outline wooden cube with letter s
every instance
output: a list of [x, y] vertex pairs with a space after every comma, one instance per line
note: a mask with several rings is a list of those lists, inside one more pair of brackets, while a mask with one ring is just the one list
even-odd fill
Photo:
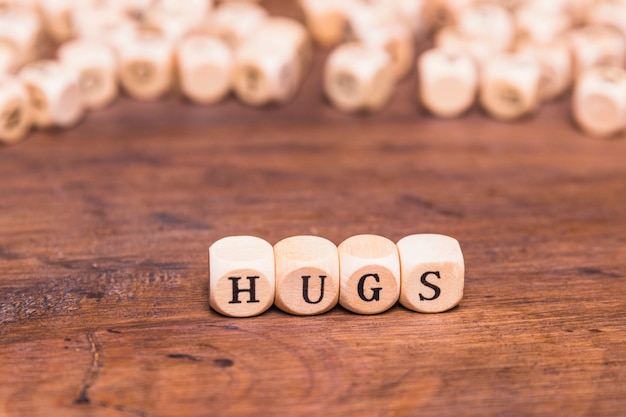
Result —
[[457, 305], [463, 297], [464, 283], [464, 261], [460, 246], [457, 240], [448, 236], [433, 234], [417, 234], [408, 236], [400, 240], [397, 245], [400, 256], [401, 270], [401, 286], [400, 303], [407, 308], [421, 313], [434, 313], [446, 311]]

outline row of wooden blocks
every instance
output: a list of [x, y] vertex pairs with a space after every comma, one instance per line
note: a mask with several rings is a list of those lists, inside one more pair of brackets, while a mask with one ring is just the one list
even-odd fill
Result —
[[265, 240], [251, 236], [233, 236], [222, 238], [209, 247], [209, 299], [211, 308], [224, 315], [234, 317], [248, 317], [261, 314], [273, 304], [285, 312], [296, 315], [316, 315], [329, 311], [338, 303], [349, 311], [360, 314], [376, 314], [384, 312], [399, 302], [408, 309], [423, 313], [436, 313], [446, 311], [456, 306], [462, 300], [464, 285], [464, 259], [458, 241], [452, 237], [435, 234], [417, 234], [404, 237], [395, 244], [385, 237], [365, 234], [350, 237], [337, 246], [329, 240], [314, 236], [296, 236], [283, 239], [273, 247]]

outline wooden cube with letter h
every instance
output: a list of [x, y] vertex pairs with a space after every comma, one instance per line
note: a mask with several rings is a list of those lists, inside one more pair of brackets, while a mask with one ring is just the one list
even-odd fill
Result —
[[274, 303], [275, 285], [275, 275], [274, 252], [272, 245], [262, 239], [251, 236], [229, 236], [221, 239], [212, 244], [209, 249], [209, 303], [213, 309], [224, 315], [234, 317], [250, 317], [263, 313]]

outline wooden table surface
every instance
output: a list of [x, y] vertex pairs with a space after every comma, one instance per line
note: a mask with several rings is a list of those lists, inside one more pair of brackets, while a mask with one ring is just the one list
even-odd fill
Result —
[[[324, 52], [318, 52], [315, 65], [295, 101], [286, 106], [262, 109], [244, 107], [232, 98], [215, 107], [197, 107], [175, 97], [149, 104], [120, 99], [113, 107], [92, 113], [76, 129], [34, 133], [24, 142], [0, 150], [0, 417], [65, 416], [458, 416], [623, 416], [626, 403], [626, 139], [601, 140], [585, 136], [571, 127], [567, 98], [544, 106], [534, 117], [513, 123], [493, 122], [476, 109], [461, 119], [446, 122], [429, 116], [415, 104], [413, 76], [402, 82], [386, 110], [366, 117], [340, 115], [325, 103], [320, 88]], [[295, 317], [273, 308], [257, 318], [229, 319], [209, 310], [207, 288], [207, 247], [226, 235], [253, 234], [274, 243], [289, 235], [316, 234], [338, 243], [356, 233], [375, 233], [396, 240], [411, 233], [445, 233], [460, 240], [466, 263], [465, 295], [459, 307], [443, 314], [423, 315], [397, 306], [378, 316], [359, 316], [337, 307], [323, 316]]]

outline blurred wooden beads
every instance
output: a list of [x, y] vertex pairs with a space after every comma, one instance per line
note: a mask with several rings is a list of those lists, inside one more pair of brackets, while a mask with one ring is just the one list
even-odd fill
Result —
[[583, 130], [595, 136], [609, 136], [623, 131], [626, 126], [626, 71], [619, 67], [612, 67], [608, 66], [593, 68], [583, 73], [578, 79], [573, 96], [572, 108], [574, 119]]
[[284, 18], [268, 18], [260, 23], [253, 35], [242, 41], [236, 49], [234, 61], [233, 84], [234, 91], [242, 102], [251, 105], [263, 105], [271, 103], [283, 103], [292, 99], [297, 92], [311, 59], [312, 51], [306, 30], [298, 22]]
[[482, 72], [480, 84], [480, 103], [484, 110], [494, 117], [503, 120], [510, 120], [518, 118], [534, 111], [539, 103], [539, 84], [541, 72], [537, 61], [527, 56], [513, 55], [506, 54], [498, 56], [487, 62]]
[[194, 102], [206, 104], [218, 102], [228, 94], [231, 88], [234, 59], [231, 49], [225, 42], [218, 38], [204, 35], [195, 35], [180, 41], [177, 52], [177, 68], [179, 76], [181, 90], [183, 94]]
[[382, 49], [354, 42], [341, 45], [332, 52], [327, 60], [324, 72], [324, 91], [330, 102], [337, 108], [345, 112], [368, 111], [377, 110], [386, 104], [392, 94], [396, 76], [393, 69], [391, 57]]
[[359, 235], [348, 238], [338, 246], [323, 238], [312, 236], [296, 236], [285, 239], [272, 246], [263, 240], [253, 236], [230, 236], [217, 241], [209, 247], [209, 303], [212, 308], [223, 315], [234, 317], [249, 317], [263, 313], [273, 304], [285, 312], [296, 315], [316, 315], [330, 310], [338, 303], [346, 309], [359, 314], [377, 314], [386, 311], [398, 302], [410, 310], [426, 313], [436, 313], [451, 309], [462, 300], [464, 284], [464, 260], [458, 241], [448, 236], [428, 234], [406, 236], [396, 244], [382, 236], [372, 235]]
[[433, 48], [420, 55], [418, 63], [419, 91], [419, 97], [424, 107], [432, 113], [440, 117], [453, 117], [458, 116], [467, 110], [473, 105], [478, 87], [478, 74], [476, 66], [469, 55], [459, 52], [452, 52], [437, 48]]
[[[321, 88], [330, 105], [347, 114], [382, 110], [394, 93], [396, 83], [413, 70], [418, 79], [417, 97], [423, 108], [436, 117], [460, 117], [478, 101], [487, 115], [502, 120], [513, 120], [533, 113], [543, 102], [564, 96], [573, 85], [572, 110], [578, 127], [594, 136], [609, 136], [623, 131], [616, 118], [598, 114], [599, 95], [621, 109], [621, 81], [611, 95], [604, 91], [594, 67], [622, 67], [626, 62], [626, 2], [619, 0], [563, 0], [548, 2], [541, 0], [299, 0], [305, 22], [272, 15], [258, 2], [198, 0], [0, 0], [0, 75], [18, 76], [29, 95], [27, 124], [37, 127], [68, 127], [79, 121], [85, 108], [91, 111], [113, 103], [120, 91], [138, 100], [152, 100], [178, 93], [197, 104], [215, 104], [232, 94], [249, 106], [281, 105], [295, 98], [313, 62], [313, 42], [332, 48], [325, 63]], [[422, 49], [426, 35], [431, 35], [435, 47], [414, 58]], [[21, 127], [10, 134], [19, 139], [30, 129]], [[14, 97], [19, 86], [0, 93], [1, 97]], [[3, 142], [14, 142], [5, 126]], [[59, 61], [39, 61], [55, 55]]]
[[37, 49], [38, 45], [41, 41], [42, 31], [41, 23], [35, 11], [15, 8], [6, 8], [4, 9], [0, 7], [0, 43], [5, 45], [12, 50], [13, 59], [16, 66], [21, 66], [35, 59], [38, 53]]
[[174, 75], [174, 52], [171, 43], [161, 33], [141, 28], [132, 32], [130, 36], [120, 42], [117, 46], [117, 51], [119, 59], [119, 76], [121, 85], [128, 94], [134, 98], [141, 100], [153, 100], [162, 96], [171, 89]]
[[82, 99], [85, 106], [91, 109], [101, 108], [109, 104], [118, 96], [117, 59], [112, 49], [105, 43], [96, 41], [80, 40], [75, 40], [63, 44], [58, 52], [59, 59], [67, 68], [75, 72]]
[[18, 74], [29, 92], [30, 110], [34, 124], [39, 127], [45, 128], [55, 126], [68, 127], [77, 123], [84, 113], [84, 108], [76, 77], [58, 62], [50, 60], [42, 60], [30, 63], [23, 67]]
[[22, 82], [17, 78], [10, 76], [4, 76], [0, 75], [0, 143], [12, 143], [21, 140], [26, 134], [30, 127], [30, 110], [28, 93]]

